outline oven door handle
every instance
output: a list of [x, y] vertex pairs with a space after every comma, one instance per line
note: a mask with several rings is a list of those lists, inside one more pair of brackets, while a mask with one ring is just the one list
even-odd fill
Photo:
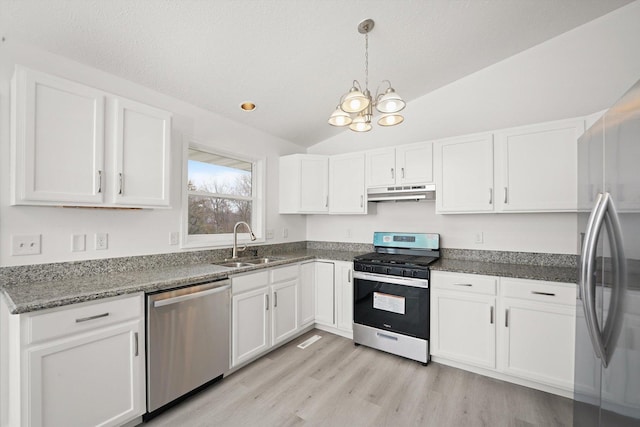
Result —
[[383, 283], [387, 283], [420, 288], [429, 288], [429, 282], [427, 279], [407, 278], [402, 277], [378, 274], [370, 273], [366, 273], [358, 271], [354, 271], [353, 275], [354, 281], [359, 279]]

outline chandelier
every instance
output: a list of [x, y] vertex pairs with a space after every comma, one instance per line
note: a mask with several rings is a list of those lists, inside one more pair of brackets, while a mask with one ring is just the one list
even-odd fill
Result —
[[393, 88], [388, 80], [384, 80], [382, 84], [387, 86], [383, 92], [379, 92], [380, 87], [376, 90], [376, 94], [373, 98], [368, 88], [368, 33], [374, 28], [374, 20], [367, 19], [358, 24], [358, 32], [365, 35], [365, 85], [363, 91], [359, 82], [354, 79], [352, 88], [342, 96], [336, 109], [331, 115], [328, 121], [330, 125], [339, 127], [348, 126], [354, 132], [366, 132], [370, 130], [374, 109], [382, 114], [376, 122], [381, 126], [393, 126], [402, 123], [405, 118], [398, 113], [404, 108], [406, 104]]

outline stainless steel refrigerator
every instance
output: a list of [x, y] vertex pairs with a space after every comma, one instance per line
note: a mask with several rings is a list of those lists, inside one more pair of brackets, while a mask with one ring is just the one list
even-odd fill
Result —
[[578, 143], [578, 196], [579, 204], [578, 225], [581, 248], [579, 268], [579, 289], [576, 314], [575, 381], [574, 404], [574, 426], [586, 427], [597, 426], [615, 427], [640, 426], [640, 80], [582, 136]]

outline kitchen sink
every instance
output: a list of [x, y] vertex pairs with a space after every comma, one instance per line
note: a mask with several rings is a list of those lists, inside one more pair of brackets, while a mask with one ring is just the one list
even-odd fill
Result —
[[234, 261], [229, 259], [222, 263], [215, 263], [218, 265], [227, 267], [231, 267], [235, 268], [252, 266], [266, 264], [276, 261], [282, 260], [284, 258], [274, 257], [263, 257], [259, 258], [240, 258]]
[[220, 265], [220, 266], [237, 268], [242, 267], [254, 266], [256, 264], [244, 262], [226, 262], [217, 264], [215, 265]]

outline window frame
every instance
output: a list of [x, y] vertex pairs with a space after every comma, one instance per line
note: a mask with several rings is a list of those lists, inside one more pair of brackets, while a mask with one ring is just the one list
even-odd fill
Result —
[[266, 158], [251, 157], [233, 152], [219, 149], [196, 141], [191, 140], [183, 146], [183, 169], [181, 186], [182, 202], [182, 231], [181, 248], [229, 247], [233, 245], [233, 233], [188, 235], [189, 215], [188, 202], [190, 193], [188, 189], [188, 171], [189, 149], [196, 150], [244, 161], [252, 164], [252, 216], [250, 225], [256, 237], [255, 241], [250, 241], [250, 236], [245, 227], [239, 228], [238, 243], [245, 244], [265, 243], [265, 223], [266, 205], [264, 195]]

